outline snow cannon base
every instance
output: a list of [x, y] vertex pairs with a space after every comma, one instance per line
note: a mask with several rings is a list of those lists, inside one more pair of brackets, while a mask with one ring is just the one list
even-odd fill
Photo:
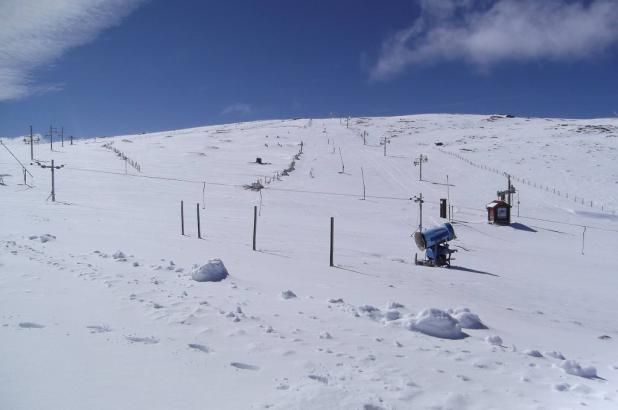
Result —
[[438, 227], [431, 228], [423, 232], [415, 232], [414, 239], [418, 248], [425, 251], [425, 259], [420, 261], [415, 253], [415, 264], [425, 266], [438, 267], [443, 266], [450, 267], [451, 261], [451, 254], [457, 251], [449, 248], [448, 242], [456, 238], [453, 227], [450, 223], [446, 223]]

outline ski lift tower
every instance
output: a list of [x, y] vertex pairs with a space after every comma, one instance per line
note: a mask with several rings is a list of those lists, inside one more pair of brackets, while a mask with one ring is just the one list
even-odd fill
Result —
[[511, 206], [512, 206], [512, 195], [517, 192], [515, 187], [511, 184], [511, 175], [507, 173], [502, 174], [507, 177], [507, 189], [502, 191], [497, 191], [497, 194], [500, 199], [504, 201]]
[[426, 155], [422, 154], [417, 158], [413, 161], [414, 166], [419, 166], [419, 181], [422, 181], [422, 164], [428, 161], [428, 157]]

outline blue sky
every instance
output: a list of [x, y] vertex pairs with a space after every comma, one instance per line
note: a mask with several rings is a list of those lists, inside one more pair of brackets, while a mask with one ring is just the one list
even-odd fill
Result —
[[407, 1], [342, 0], [332, 1], [286, 0], [241, 1], [81, 0], [30, 1], [2, 0], [0, 4], [0, 136], [24, 135], [31, 124], [42, 134], [49, 125], [64, 126], [66, 135], [87, 136], [142, 132], [266, 118], [396, 115], [435, 112], [476, 113], [510, 113], [521, 116], [614, 117], [618, 111], [618, 0], [475, 0], [429, 0]]

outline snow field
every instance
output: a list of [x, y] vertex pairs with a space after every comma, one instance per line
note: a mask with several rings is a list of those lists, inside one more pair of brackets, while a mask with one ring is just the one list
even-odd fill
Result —
[[[34, 189], [25, 189], [9, 176], [0, 194], [0, 350], [6, 352], [0, 372], [0, 406], [15, 409], [35, 408], [41, 401], [53, 408], [203, 408], [205, 402], [217, 408], [334, 408], [353, 409], [444, 408], [572, 408], [583, 403], [592, 408], [615, 408], [617, 397], [615, 294], [617, 260], [613, 247], [618, 222], [610, 216], [528, 186], [520, 186], [521, 216], [514, 227], [487, 226], [483, 208], [507, 182], [502, 176], [470, 166], [435, 149], [434, 141], [442, 141], [442, 149], [468, 155], [476, 161], [576, 191], [611, 205], [616, 191], [604, 189], [615, 175], [615, 141], [604, 134], [575, 132], [595, 121], [528, 119], [488, 121], [486, 116], [427, 115], [405, 117], [352, 119], [350, 129], [334, 119], [256, 122], [105, 139], [142, 165], [142, 176], [124, 175], [124, 163], [93, 139], [52, 154], [37, 145], [37, 157], [67, 164], [56, 175], [58, 203], [45, 202], [49, 189], [49, 173], [34, 167]], [[414, 245], [410, 235], [418, 224], [417, 205], [407, 199], [422, 191], [426, 199], [423, 226], [442, 223], [437, 215], [438, 199], [446, 196], [446, 173], [454, 206], [457, 254], [451, 270], [412, 266]], [[218, 282], [196, 282], [192, 274], [212, 272], [205, 262], [217, 257], [233, 275]], [[335, 268], [328, 268], [329, 216], [335, 216]], [[253, 205], [262, 206], [258, 221], [258, 252], [251, 252]], [[302, 140], [304, 153], [288, 177], [271, 178], [290, 165]], [[422, 152], [430, 157], [420, 182], [412, 160]], [[262, 196], [241, 186], [269, 178]], [[186, 236], [180, 236], [179, 200], [185, 200]], [[195, 237], [195, 207], [200, 203], [203, 239]], [[8, 145], [26, 160], [28, 146], [9, 140]], [[378, 141], [382, 135], [392, 135], [386, 158]], [[587, 229], [584, 256], [580, 224], [611, 230]], [[362, 201], [361, 165], [364, 171], [368, 197]], [[564, 163], [582, 163], [563, 178]], [[368, 146], [363, 146], [360, 131], [369, 131]], [[581, 145], [595, 147], [590, 153], [575, 148]], [[346, 171], [341, 173], [340, 147]]]

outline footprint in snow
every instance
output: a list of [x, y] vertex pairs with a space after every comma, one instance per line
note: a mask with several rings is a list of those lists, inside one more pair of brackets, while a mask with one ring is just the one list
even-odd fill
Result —
[[88, 325], [90, 326], [85, 326], [91, 331], [89, 332], [94, 334], [97, 333], [102, 333], [111, 332], [112, 329], [109, 326], [105, 325]]
[[363, 406], [363, 410], [385, 410], [385, 408], [377, 405], [371, 404], [364, 404]]
[[210, 349], [208, 347], [201, 344], [197, 344], [191, 343], [187, 345], [193, 349], [200, 351], [204, 353], [210, 353]]
[[280, 297], [285, 300], [289, 299], [293, 299], [297, 297], [297, 296], [294, 292], [290, 290], [285, 290], [287, 291], [283, 291], [280, 293]]
[[256, 366], [244, 363], [238, 362], [231, 362], [230, 365], [238, 369], [247, 370], [251, 370], [256, 371], [260, 369], [258, 366]]
[[40, 329], [46, 327], [43, 325], [31, 322], [20, 322], [19, 325], [20, 328], [35, 329]]
[[324, 384], [328, 384], [328, 378], [323, 376], [315, 375], [308, 375], [307, 377], [311, 379], [319, 382]]
[[129, 336], [125, 336], [125, 338], [129, 341], [133, 343], [154, 344], [158, 343], [159, 341], [160, 340], [154, 337], [145, 337]]

